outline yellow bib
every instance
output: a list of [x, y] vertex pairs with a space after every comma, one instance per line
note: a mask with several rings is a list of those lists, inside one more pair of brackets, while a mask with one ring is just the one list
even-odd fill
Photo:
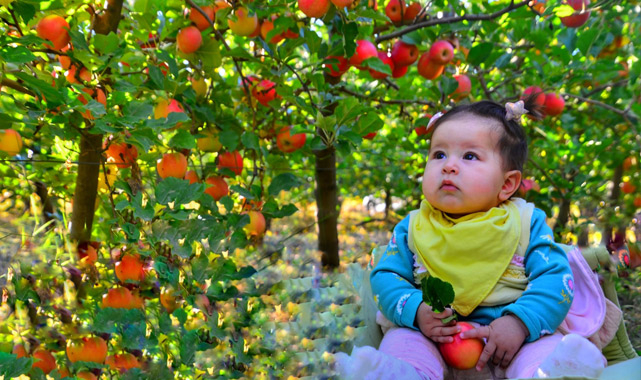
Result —
[[451, 306], [461, 315], [468, 315], [490, 294], [510, 263], [519, 242], [521, 231], [521, 219], [518, 207], [510, 200], [485, 212], [474, 213], [455, 219], [432, 207], [427, 201], [422, 201], [420, 210], [411, 217], [409, 246], [430, 274], [452, 284], [455, 292], [455, 300]]

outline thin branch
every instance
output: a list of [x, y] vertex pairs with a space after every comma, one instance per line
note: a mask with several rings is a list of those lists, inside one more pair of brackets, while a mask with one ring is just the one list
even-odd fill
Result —
[[555, 189], [565, 195], [565, 193], [563, 190], [563, 188], [558, 185], [547, 172], [546, 170], [541, 167], [538, 163], [530, 158], [528, 158], [528, 162], [532, 163], [547, 179], [552, 185]]
[[24, 36], [24, 34], [21, 28], [14, 11], [13, 8], [14, 7], [7, 7], [15, 23], [15, 26], [20, 35], [20, 36]]
[[359, 93], [357, 93], [344, 87], [340, 87], [340, 91], [345, 93], [349, 95], [355, 96], [362, 99], [366, 99], [376, 101], [380, 103], [387, 104], [414, 104], [427, 105], [431, 107], [435, 107], [434, 103], [427, 101], [403, 99], [394, 99], [390, 100], [376, 99], [371, 98]]
[[476, 68], [478, 72], [477, 79], [478, 79], [480, 84], [487, 99], [494, 101], [493, 100], [492, 96], [492, 92], [490, 92], [487, 86], [487, 84], [484, 77], [483, 72], [482, 72]]
[[35, 93], [34, 93], [30, 90], [24, 87], [17, 82], [4, 77], [3, 77], [1, 81], [1, 85], [4, 86], [8, 87], [20, 92], [31, 96], [35, 96]]
[[566, 93], [560, 95], [566, 96], [580, 100], [580, 101], [596, 105], [602, 108], [604, 108], [615, 113], [619, 115], [625, 119], [629, 122], [631, 121], [627, 117], [631, 116], [636, 119], [637, 119], [636, 115], [628, 110], [621, 110], [615, 107], [600, 101], [595, 100], [576, 95]]
[[376, 40], [376, 44], [388, 40], [400, 37], [413, 31], [427, 27], [436, 25], [456, 23], [462, 21], [479, 21], [496, 19], [504, 14], [528, 4], [530, 0], [526, 0], [516, 4], [512, 3], [502, 10], [489, 14], [476, 14], [465, 16], [448, 17], [437, 19], [432, 19], [417, 23], [404, 28], [389, 34], [380, 36]]

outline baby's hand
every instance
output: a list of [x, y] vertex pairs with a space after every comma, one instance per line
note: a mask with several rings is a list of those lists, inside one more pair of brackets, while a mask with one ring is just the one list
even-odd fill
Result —
[[456, 325], [455, 319], [446, 324], [444, 324], [441, 320], [452, 315], [454, 311], [450, 308], [446, 308], [442, 313], [434, 313], [431, 307], [423, 302], [422, 302], [417, 310], [416, 321], [419, 329], [423, 334], [434, 342], [445, 343], [453, 342], [453, 338], [452, 336], [460, 332], [460, 327]]
[[506, 315], [493, 321], [487, 326], [483, 326], [461, 333], [461, 339], [476, 338], [486, 338], [487, 342], [476, 366], [477, 371], [481, 371], [487, 362], [491, 359], [494, 365], [499, 365], [504, 368], [507, 368], [527, 337], [528, 331], [526, 327], [518, 317], [511, 315]]

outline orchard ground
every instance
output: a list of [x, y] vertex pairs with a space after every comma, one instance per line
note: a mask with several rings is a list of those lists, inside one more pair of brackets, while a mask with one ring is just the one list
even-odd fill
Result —
[[[272, 282], [313, 276], [328, 277], [327, 273], [319, 272], [319, 254], [317, 247], [316, 209], [314, 203], [297, 204], [300, 211], [287, 218], [274, 220], [262, 241], [254, 248], [239, 253], [245, 262], [239, 263], [253, 265], [265, 278], [270, 278]], [[369, 253], [375, 246], [387, 244], [390, 237], [390, 231], [402, 216], [391, 211], [386, 221], [382, 212], [367, 210], [360, 198], [342, 200], [339, 224], [339, 230], [341, 266], [336, 270], [344, 274], [348, 265], [356, 263], [365, 268], [369, 259]], [[0, 279], [0, 286], [4, 286], [6, 282], [7, 267], [16, 265], [19, 261], [37, 259], [43, 253], [36, 253], [40, 236], [31, 237], [28, 231], [33, 231], [33, 226], [28, 226], [14, 215], [9, 214], [5, 208], [0, 208], [0, 271], [4, 274]], [[641, 353], [641, 297], [637, 297], [641, 290], [641, 268], [627, 271], [617, 282], [617, 289], [628, 332], [634, 348]], [[297, 311], [279, 307], [282, 296], [270, 301], [275, 310], [275, 319], [280, 322], [292, 321]], [[342, 341], [350, 340], [350, 336], [343, 336]]]

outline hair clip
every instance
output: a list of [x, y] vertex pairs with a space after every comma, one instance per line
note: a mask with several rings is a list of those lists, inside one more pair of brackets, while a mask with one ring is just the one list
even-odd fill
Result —
[[506, 118], [508, 121], [515, 120], [519, 121], [522, 115], [529, 112], [525, 109], [523, 100], [520, 100], [515, 103], [509, 103], [511, 102], [506, 103], [505, 107], [506, 111]]
[[439, 112], [437, 113], [431, 117], [427, 125], [427, 129], [426, 133], [428, 133], [432, 132], [432, 128], [434, 123], [441, 117], [444, 115], [444, 112]]

